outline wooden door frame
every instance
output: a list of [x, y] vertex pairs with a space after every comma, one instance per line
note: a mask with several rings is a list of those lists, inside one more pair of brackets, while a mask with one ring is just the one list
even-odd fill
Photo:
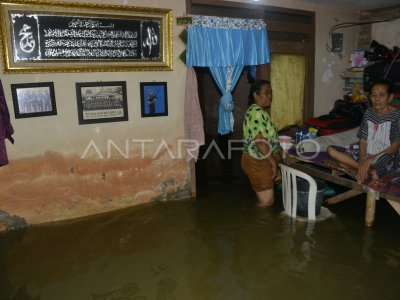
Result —
[[[269, 46], [271, 54], [300, 54], [305, 56], [306, 69], [305, 80], [304, 100], [303, 105], [303, 122], [314, 116], [314, 93], [315, 71], [315, 12], [267, 6], [262, 4], [250, 3], [242, 3], [230, 1], [212, 0], [186, 0], [186, 10], [189, 15], [192, 11], [192, 5], [201, 5], [213, 7], [215, 10], [210, 11], [210, 15], [216, 15], [217, 11], [226, 10], [229, 14], [229, 9], [234, 10], [241, 10], [245, 9], [251, 11], [251, 15], [255, 18], [260, 18], [264, 19], [267, 25], [268, 31], [280, 31], [285, 32], [304, 33], [309, 37], [306, 43], [276, 41], [270, 40]], [[265, 20], [265, 11], [266, 12], [280, 14], [286, 14], [296, 16], [304, 16], [310, 18], [311, 22], [308, 24], [303, 24], [269, 20]], [[270, 78], [270, 65], [261, 65], [258, 69], [257, 76], [261, 78]]]

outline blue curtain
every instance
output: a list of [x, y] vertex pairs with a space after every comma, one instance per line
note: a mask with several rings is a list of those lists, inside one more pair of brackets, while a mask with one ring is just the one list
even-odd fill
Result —
[[243, 65], [237, 65], [239, 66], [219, 67], [209, 67], [210, 71], [222, 94], [220, 101], [219, 109], [218, 132], [219, 134], [224, 135], [230, 133], [233, 129], [234, 122], [233, 117], [233, 106], [232, 95], [231, 93], [237, 82], [243, 69]]
[[189, 67], [194, 66], [209, 67], [212, 75], [223, 95], [220, 100], [218, 134], [227, 134], [233, 131], [233, 104], [231, 92], [234, 88], [239, 78], [244, 66], [253, 66], [270, 62], [270, 54], [268, 42], [268, 37], [265, 23], [260, 19], [244, 19], [193, 15], [192, 18], [192, 24], [188, 29], [188, 41], [186, 59], [186, 65]]

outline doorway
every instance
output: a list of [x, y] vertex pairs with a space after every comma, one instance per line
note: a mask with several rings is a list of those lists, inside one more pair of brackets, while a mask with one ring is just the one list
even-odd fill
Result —
[[[314, 78], [315, 16], [314, 12], [273, 7], [249, 3], [229, 2], [217, 0], [188, 0], [187, 12], [192, 14], [239, 18], [262, 18], [267, 25], [271, 57], [286, 57], [280, 60], [284, 61], [293, 55], [300, 58], [302, 88], [298, 85], [297, 92], [302, 89], [303, 93], [296, 93], [296, 100], [295, 116], [289, 122], [298, 124], [313, 116], [314, 106]], [[241, 146], [236, 141], [242, 139], [242, 123], [244, 114], [248, 108], [247, 103], [248, 92], [250, 86], [247, 79], [247, 70], [243, 72], [232, 94], [234, 103], [234, 130], [232, 134], [225, 136], [218, 136], [218, 114], [220, 94], [207, 68], [195, 68], [198, 80], [199, 96], [204, 121], [205, 139], [205, 145], [200, 148], [199, 158], [195, 166], [196, 172], [197, 195], [201, 195], [203, 185], [221, 186], [225, 183], [234, 184], [246, 180], [240, 168], [241, 151], [235, 149]], [[257, 66], [257, 78], [271, 79], [273, 89], [282, 89], [282, 95], [274, 95], [275, 101], [274, 105], [279, 103], [279, 97], [285, 97], [289, 93], [286, 89], [291, 89], [290, 80], [300, 77], [293, 73], [289, 76], [278, 77], [271, 69], [272, 64]], [[274, 112], [278, 116], [280, 108], [277, 104]], [[289, 102], [284, 101], [285, 105]], [[278, 78], [275, 84], [275, 78]]]
[[195, 167], [196, 173], [196, 186], [197, 194], [201, 195], [202, 187], [211, 186], [219, 187], [226, 184], [239, 183], [246, 179], [244, 175], [241, 171], [240, 164], [242, 141], [242, 128], [243, 118], [248, 106], [247, 103], [248, 92], [250, 85], [247, 78], [247, 70], [243, 71], [239, 80], [232, 94], [234, 105], [233, 116], [234, 114], [234, 129], [232, 133], [225, 135], [218, 135], [218, 117], [219, 105], [221, 94], [213, 79], [211, 74], [207, 68], [195, 68], [198, 82], [199, 98], [204, 121], [205, 145], [200, 147], [199, 158], [196, 163]]

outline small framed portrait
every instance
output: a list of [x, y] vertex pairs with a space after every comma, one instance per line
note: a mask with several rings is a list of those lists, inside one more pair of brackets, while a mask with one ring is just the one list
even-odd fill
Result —
[[117, 82], [90, 82], [76, 83], [77, 104], [79, 124], [85, 124], [111, 122], [128, 121], [127, 95], [126, 90], [126, 81], [119, 81]]
[[141, 117], [168, 116], [168, 111], [167, 88], [167, 82], [140, 82], [141, 104]]
[[20, 118], [24, 118], [44, 116], [57, 115], [56, 103], [55, 101], [54, 82], [43, 82], [41, 83], [34, 83], [12, 84], [11, 85], [12, 96], [14, 109], [16, 119]]

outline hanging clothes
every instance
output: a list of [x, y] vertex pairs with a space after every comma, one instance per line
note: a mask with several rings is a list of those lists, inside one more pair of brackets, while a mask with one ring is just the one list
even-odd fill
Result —
[[187, 162], [194, 158], [197, 162], [199, 151], [199, 147], [205, 144], [204, 130], [203, 127], [204, 124], [197, 91], [198, 89], [196, 74], [193, 68], [189, 67], [187, 70], [186, 88], [185, 95], [185, 104], [184, 109], [185, 113], [184, 124], [184, 133], [186, 153]]
[[6, 146], [5, 141], [6, 138], [9, 139], [12, 144], [14, 144], [14, 140], [11, 135], [15, 132], [11, 124], [10, 119], [9, 111], [7, 105], [1, 80], [0, 81], [0, 166], [4, 166], [4, 165], [8, 164], [8, 159]]

